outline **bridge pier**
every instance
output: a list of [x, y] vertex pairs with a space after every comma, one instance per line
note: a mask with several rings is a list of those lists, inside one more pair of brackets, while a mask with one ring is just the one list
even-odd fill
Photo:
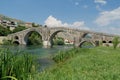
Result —
[[43, 47], [46, 48], [50, 48], [52, 46], [50, 42], [51, 41], [43, 41]]

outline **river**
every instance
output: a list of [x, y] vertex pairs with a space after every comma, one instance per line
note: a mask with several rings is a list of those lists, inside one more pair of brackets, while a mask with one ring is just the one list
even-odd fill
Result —
[[57, 52], [61, 51], [65, 51], [73, 47], [71, 46], [66, 46], [68, 45], [64, 46], [54, 46], [51, 48], [44, 48], [40, 46], [27, 46], [23, 45], [15, 46], [11, 46], [1, 45], [0, 48], [7, 49], [9, 49], [11, 52], [15, 52], [20, 51], [28, 53], [39, 56], [39, 62], [41, 66], [40, 65], [40, 70], [42, 70], [47, 67], [48, 67], [53, 64], [54, 64], [54, 61], [50, 58], [54, 55], [58, 53]]

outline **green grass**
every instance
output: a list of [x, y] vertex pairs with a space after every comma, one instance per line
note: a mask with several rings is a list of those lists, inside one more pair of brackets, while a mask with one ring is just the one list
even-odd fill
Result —
[[[44, 71], [36, 75], [35, 76], [33, 80], [120, 80], [120, 49], [116, 49], [115, 51], [112, 47], [95, 47], [97, 48], [85, 49], [73, 49], [69, 51], [65, 52], [65, 53], [63, 52], [58, 54], [57, 57], [58, 58], [58, 55], [62, 54], [62, 58], [63, 57], [63, 53], [65, 55], [69, 54], [69, 55], [66, 59], [66, 57], [63, 58], [64, 59], [60, 58], [61, 60], [58, 59], [58, 62], [57, 64], [52, 66], [51, 68], [47, 69]], [[70, 55], [71, 52], [72, 55]], [[56, 61], [57, 63], [57, 60]]]
[[29, 80], [30, 76], [31, 76], [35, 73], [37, 72], [37, 65], [38, 67], [37, 60], [35, 63], [35, 57], [32, 55], [27, 53], [21, 52], [16, 52], [14, 53], [7, 49], [6, 50], [0, 49], [0, 80], [27, 80], [27, 79]]

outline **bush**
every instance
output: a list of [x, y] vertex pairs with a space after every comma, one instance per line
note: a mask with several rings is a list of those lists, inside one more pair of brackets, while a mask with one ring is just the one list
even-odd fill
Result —
[[114, 36], [113, 42], [113, 46], [115, 50], [117, 46], [118, 46], [119, 42], [119, 37], [117, 36], [115, 38]]
[[12, 40], [8, 40], [4, 39], [3, 41], [3, 45], [13, 45]]
[[68, 51], [61, 51], [56, 54], [53, 58], [54, 61], [58, 63], [61, 62], [63, 62], [68, 59], [72, 57], [79, 52], [78, 49], [79, 48], [75, 48], [73, 49], [72, 49]]
[[53, 40], [54, 45], [64, 45], [64, 39], [60, 37], [58, 37]]

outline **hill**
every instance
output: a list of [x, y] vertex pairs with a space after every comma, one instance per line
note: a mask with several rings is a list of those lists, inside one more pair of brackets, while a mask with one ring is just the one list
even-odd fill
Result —
[[5, 20], [14, 21], [18, 23], [19, 24], [25, 24], [25, 22], [24, 21], [12, 18], [9, 17], [4, 15], [0, 14], [0, 20]]

